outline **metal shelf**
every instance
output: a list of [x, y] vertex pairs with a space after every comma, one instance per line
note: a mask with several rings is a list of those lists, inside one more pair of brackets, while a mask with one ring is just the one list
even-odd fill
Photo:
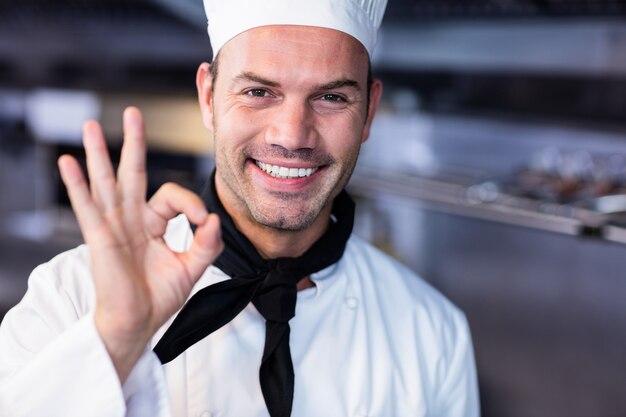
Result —
[[593, 211], [567, 206], [540, 202], [524, 198], [501, 194], [481, 199], [475, 196], [472, 185], [444, 181], [439, 179], [396, 173], [380, 173], [370, 169], [361, 167], [355, 173], [349, 185], [349, 189], [354, 195], [378, 200], [383, 196], [400, 197], [420, 208], [450, 214], [562, 234], [609, 241], [619, 243], [626, 243], [626, 229], [606, 224], [606, 217]]

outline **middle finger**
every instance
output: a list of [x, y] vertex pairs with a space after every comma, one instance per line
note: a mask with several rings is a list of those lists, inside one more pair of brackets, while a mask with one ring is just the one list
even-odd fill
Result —
[[135, 107], [130, 107], [125, 110], [123, 117], [124, 125], [124, 142], [122, 148], [120, 163], [118, 170], [118, 178], [120, 193], [122, 198], [127, 201], [141, 203], [145, 203], [147, 183], [146, 160], [145, 129], [141, 112]]

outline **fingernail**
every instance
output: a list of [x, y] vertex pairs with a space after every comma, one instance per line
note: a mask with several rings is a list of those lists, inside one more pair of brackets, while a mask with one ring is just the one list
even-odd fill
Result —
[[208, 213], [205, 208], [200, 207], [198, 207], [194, 209], [194, 215], [198, 220], [200, 222], [205, 222], [208, 215]]

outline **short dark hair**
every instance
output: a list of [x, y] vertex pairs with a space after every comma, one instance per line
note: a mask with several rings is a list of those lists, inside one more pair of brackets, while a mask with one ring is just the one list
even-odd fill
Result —
[[211, 85], [213, 86], [216, 82], [218, 74], [218, 70], [219, 52], [218, 53], [214, 58], [212, 62], [210, 67]]
[[[371, 61], [368, 56], [367, 88], [367, 100], [366, 111], [369, 111], [371, 89], [373, 82], [373, 77]], [[215, 84], [217, 80], [218, 72], [219, 52], [214, 58], [211, 64], [210, 69], [211, 83], [212, 89]]]

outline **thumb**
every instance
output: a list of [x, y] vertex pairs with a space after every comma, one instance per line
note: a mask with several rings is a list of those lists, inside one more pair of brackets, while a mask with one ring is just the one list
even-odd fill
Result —
[[179, 255], [181, 260], [185, 265], [187, 270], [194, 281], [198, 280], [207, 267], [217, 258], [223, 249], [223, 242], [221, 238], [220, 220], [216, 214], [209, 214], [203, 223], [198, 225], [194, 237], [193, 241], [189, 250]]

